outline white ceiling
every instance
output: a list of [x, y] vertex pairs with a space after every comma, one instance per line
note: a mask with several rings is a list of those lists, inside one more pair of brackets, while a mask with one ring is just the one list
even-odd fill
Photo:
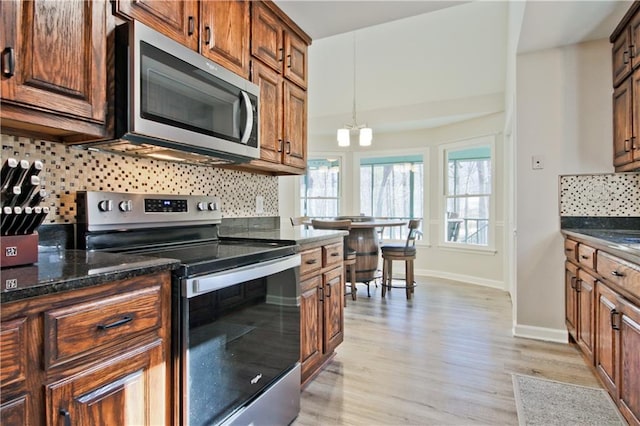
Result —
[[[354, 87], [353, 76], [353, 38], [357, 37], [356, 85], [358, 122], [365, 122], [377, 132], [389, 132], [436, 127], [502, 111], [506, 68], [509, 1], [373, 1], [367, 0], [345, 1], [275, 0], [279, 7], [313, 38], [309, 53], [309, 134], [326, 135], [334, 134], [336, 128], [351, 122]], [[632, 1], [546, 1], [530, 0], [526, 2], [518, 42], [518, 52], [522, 53], [608, 37]]]

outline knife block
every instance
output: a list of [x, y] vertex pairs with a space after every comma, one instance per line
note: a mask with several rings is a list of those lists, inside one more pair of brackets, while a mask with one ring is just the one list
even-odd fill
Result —
[[27, 235], [3, 236], [0, 243], [1, 249], [0, 266], [1, 268], [24, 265], [35, 263], [38, 261], [38, 249], [39, 237], [37, 232]]

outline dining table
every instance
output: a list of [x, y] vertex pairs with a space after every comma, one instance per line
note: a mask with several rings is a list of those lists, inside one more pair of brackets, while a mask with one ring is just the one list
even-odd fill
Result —
[[379, 218], [368, 216], [341, 216], [333, 218], [336, 220], [351, 220], [351, 228], [347, 237], [347, 246], [351, 249], [356, 251], [356, 281], [364, 283], [368, 286], [370, 282], [378, 278], [377, 274], [379, 261], [380, 247], [380, 240], [378, 231], [386, 227], [391, 227], [406, 226], [408, 222], [407, 220], [389, 218]]

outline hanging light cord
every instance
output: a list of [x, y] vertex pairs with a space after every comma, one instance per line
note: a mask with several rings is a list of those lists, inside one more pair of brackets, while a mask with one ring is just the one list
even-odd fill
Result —
[[357, 61], [356, 54], [356, 31], [353, 34], [353, 112], [352, 110], [353, 116], [353, 129], [358, 127], [356, 119], [356, 65]]

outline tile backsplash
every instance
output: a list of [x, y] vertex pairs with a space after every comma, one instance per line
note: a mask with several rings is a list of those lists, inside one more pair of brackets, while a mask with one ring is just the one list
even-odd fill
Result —
[[616, 173], [612, 174], [582, 175], [569, 175], [560, 177], [560, 216], [565, 217], [572, 216], [593, 217], [597, 216], [612, 217], [640, 217], [640, 173]]
[[[2, 150], [0, 154], [3, 164], [7, 157], [43, 161], [44, 169], [40, 175], [44, 187], [50, 195], [42, 204], [52, 207], [46, 223], [76, 223], [75, 191], [92, 190], [119, 192], [202, 195], [216, 195], [221, 199], [223, 218], [234, 218], [278, 215], [278, 181], [276, 177], [210, 167], [206, 167], [85, 150], [59, 143], [1, 134]], [[263, 196], [263, 212], [256, 213], [256, 196]]]

